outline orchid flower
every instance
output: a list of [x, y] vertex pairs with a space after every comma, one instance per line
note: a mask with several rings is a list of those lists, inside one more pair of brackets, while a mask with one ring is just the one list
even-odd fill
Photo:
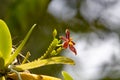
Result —
[[63, 43], [63, 48], [65, 49], [69, 47], [70, 50], [75, 53], [76, 56], [77, 54], [77, 52], [74, 46], [75, 45], [75, 41], [74, 43], [72, 39], [70, 36], [70, 32], [67, 28], [66, 30], [65, 34], [66, 32], [66, 37], [62, 36], [60, 36], [60, 40], [61, 38], [64, 42]]

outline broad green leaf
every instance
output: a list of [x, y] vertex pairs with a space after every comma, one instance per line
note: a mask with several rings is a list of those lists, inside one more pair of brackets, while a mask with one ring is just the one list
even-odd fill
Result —
[[0, 57], [2, 57], [5, 61], [5, 63], [10, 56], [12, 48], [12, 44], [11, 35], [8, 28], [6, 24], [3, 20], [0, 19]]
[[64, 80], [73, 80], [73, 79], [67, 72], [63, 71], [62, 70], [62, 74], [64, 78]]
[[40, 60], [40, 59], [27, 63], [19, 65], [15, 65], [17, 66], [12, 69], [19, 71], [31, 69], [43, 66], [54, 64], [69, 64], [74, 65], [74, 61], [72, 59], [65, 57], [51, 57], [53, 58], [44, 59]]
[[37, 24], [34, 24], [27, 34], [23, 41], [22, 42], [15, 51], [11, 56], [9, 60], [6, 64], [7, 67], [10, 63], [12, 63], [12, 62], [17, 56], [22, 49], [25, 44], [27, 41], [31, 33], [36, 25]]

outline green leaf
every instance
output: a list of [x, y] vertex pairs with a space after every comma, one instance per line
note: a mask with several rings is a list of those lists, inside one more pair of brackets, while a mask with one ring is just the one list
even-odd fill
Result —
[[65, 57], [51, 57], [53, 58], [44, 59], [40, 60], [40, 59], [27, 63], [19, 65], [17, 65], [12, 69], [19, 71], [31, 69], [37, 68], [43, 66], [54, 64], [69, 64], [74, 65], [74, 61], [72, 59]]
[[64, 80], [73, 80], [73, 79], [67, 72], [63, 71], [62, 70], [62, 74], [64, 78]]
[[2, 57], [5, 61], [5, 63], [10, 56], [12, 49], [12, 42], [11, 35], [8, 28], [6, 24], [3, 20], [0, 19], [0, 57]]
[[27, 41], [31, 33], [36, 25], [37, 24], [34, 24], [27, 34], [23, 41], [22, 42], [15, 51], [11, 56], [9, 60], [6, 65], [7, 67], [11, 62], [12, 64], [12, 62], [17, 56], [22, 49], [23, 47]]

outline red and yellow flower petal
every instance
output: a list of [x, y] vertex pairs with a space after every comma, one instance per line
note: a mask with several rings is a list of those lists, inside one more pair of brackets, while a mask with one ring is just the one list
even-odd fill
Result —
[[63, 36], [60, 36], [60, 39], [64, 41], [67, 41], [67, 38]]
[[73, 45], [69, 45], [70, 50], [75, 53], [76, 56], [77, 54], [77, 52]]
[[71, 41], [72, 44], [75, 45], [75, 42]]
[[77, 55], [77, 52], [75, 48], [74, 47], [75, 44], [72, 40], [72, 38], [70, 38], [70, 33], [69, 29], [66, 29], [66, 36], [64, 37], [65, 36], [60, 36], [60, 39], [63, 40], [63, 48], [66, 49], [69, 45], [69, 49], [76, 54], [74, 55]]
[[69, 43], [70, 42], [66, 41], [63, 43], [63, 48], [66, 49], [68, 47]]
[[69, 39], [70, 39], [70, 32], [67, 28], [66, 30], [66, 38]]

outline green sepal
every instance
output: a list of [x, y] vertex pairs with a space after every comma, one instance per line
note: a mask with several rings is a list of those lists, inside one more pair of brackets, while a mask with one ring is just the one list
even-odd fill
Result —
[[75, 64], [73, 60], [69, 58], [65, 57], [51, 57], [53, 58], [44, 59], [40, 60], [40, 59], [27, 63], [19, 65], [17, 65], [12, 69], [19, 71], [21, 71], [31, 69], [37, 68], [43, 66], [54, 64], [69, 64], [74, 65]]

